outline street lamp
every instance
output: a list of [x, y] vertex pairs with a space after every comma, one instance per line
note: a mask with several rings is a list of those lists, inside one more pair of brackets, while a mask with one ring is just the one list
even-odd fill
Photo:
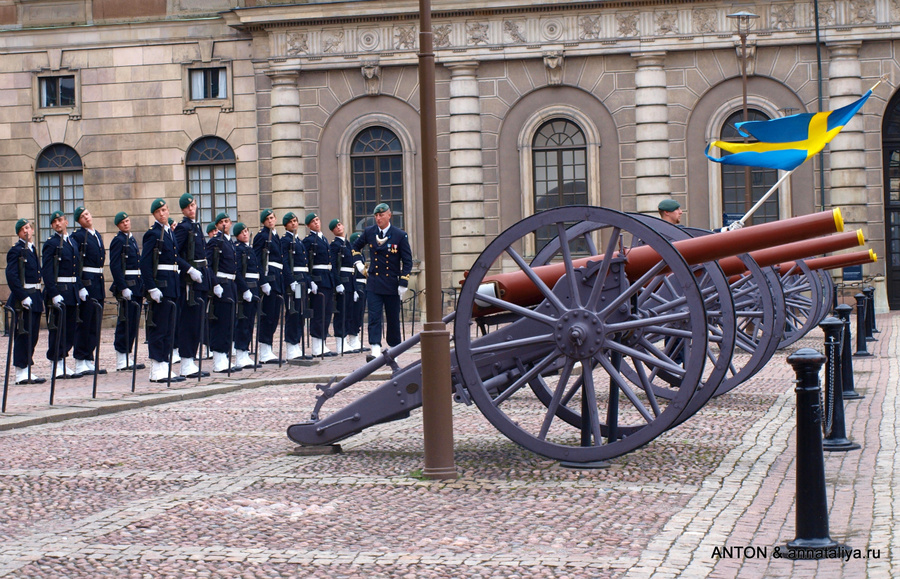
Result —
[[[748, 122], [747, 85], [747, 38], [751, 24], [751, 20], [759, 18], [758, 15], [745, 11], [742, 11], [730, 14], [726, 17], [737, 21], [737, 30], [741, 43], [741, 64], [742, 86], [742, 117], [743, 122]], [[744, 200], [745, 206], [744, 210], [746, 214], [753, 205], [751, 177], [751, 168], [745, 165], [744, 178], [744, 183], [745, 189]], [[744, 143], [748, 142], [748, 138], [744, 136]], [[752, 223], [752, 217], [749, 224]]]

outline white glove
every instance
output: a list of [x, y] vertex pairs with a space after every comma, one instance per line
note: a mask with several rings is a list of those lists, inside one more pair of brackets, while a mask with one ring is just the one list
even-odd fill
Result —
[[408, 288], [403, 286], [398, 286], [398, 295], [402, 298], [406, 292], [407, 292]]
[[298, 284], [299, 283], [295, 281], [290, 284], [290, 288], [292, 291], [296, 291], [296, 289]]
[[335, 289], [335, 291], [339, 294], [343, 294], [345, 290], [343, 284], [339, 284]]
[[86, 300], [88, 296], [88, 292], [85, 288], [81, 288], [78, 293], [78, 297], [80, 301], [86, 301]]
[[151, 299], [157, 303], [160, 303], [162, 298], [162, 291], [157, 288], [153, 288], [148, 291], [149, 295]]
[[361, 274], [363, 273], [365, 268], [365, 264], [361, 261], [356, 261], [355, 266], [356, 270]]
[[54, 297], [53, 296], [52, 301], [53, 305], [57, 306], [64, 301], [64, 300], [63, 296], [59, 295], [58, 295]]
[[310, 281], [310, 284], [309, 293], [313, 294], [317, 294], [318, 286], [312, 281]]
[[23, 308], [30, 309], [32, 304], [32, 300], [31, 297], [26, 297], [22, 302], [21, 304]]
[[353, 292], [353, 301], [356, 302], [358, 301], [359, 297], [359, 292], [355, 292], [357, 291]]
[[221, 285], [217, 284], [218, 285], [214, 286], [213, 291], [214, 295], [218, 298], [221, 298], [223, 294], [223, 289]]
[[271, 287], [269, 283], [264, 283], [260, 288], [262, 292], [266, 295], [270, 295]]
[[252, 293], [249, 289], [244, 291], [242, 295], [242, 299], [247, 302], [251, 302], [252, 300]]
[[300, 299], [304, 296], [302, 294], [303, 290], [303, 286], [295, 282], [292, 286], [294, 293], [296, 299]]
[[126, 288], [122, 290], [122, 295], [123, 299], [127, 300], [131, 300], [133, 293], [130, 289]]
[[190, 267], [187, 272], [188, 274], [195, 283], [201, 283], [203, 279], [202, 273], [196, 269], [192, 267]]

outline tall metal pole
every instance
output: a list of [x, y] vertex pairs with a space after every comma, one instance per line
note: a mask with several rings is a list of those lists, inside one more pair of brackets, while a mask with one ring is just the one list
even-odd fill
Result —
[[424, 432], [424, 463], [423, 476], [432, 479], [457, 479], [453, 448], [452, 397], [450, 351], [450, 334], [442, 320], [442, 308], [439, 211], [435, 82], [435, 67], [430, 0], [420, 0], [419, 69], [419, 81], [423, 191], [426, 303], [426, 321], [421, 335], [423, 428]]
[[[747, 67], [747, 37], [749, 25], [749, 20], [742, 16], [738, 21], [738, 30], [741, 42], [742, 86], [742, 122], [748, 122], [748, 90]], [[744, 171], [744, 214], [748, 213], [753, 204], [751, 177], [751, 166], [745, 166]], [[752, 217], [751, 217], [746, 224], [751, 226], [752, 222]], [[748, 142], [748, 138], [744, 136], [744, 143]]]
[[[820, 35], [819, 12], [818, 0], [814, 0], [815, 34], [816, 47], [817, 69], [818, 110], [818, 112], [823, 112], [823, 90], [822, 61]], [[818, 162], [820, 189], [821, 210], [825, 211], [824, 154], [824, 148], [818, 155]]]

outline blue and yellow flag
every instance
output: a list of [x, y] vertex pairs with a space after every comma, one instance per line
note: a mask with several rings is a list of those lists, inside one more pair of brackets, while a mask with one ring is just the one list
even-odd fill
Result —
[[[763, 121], [751, 121], [739, 123], [735, 125], [741, 135], [756, 138], [757, 142], [746, 143], [738, 142], [728, 142], [717, 140], [707, 146], [705, 153], [710, 160], [722, 164], [758, 167], [790, 171], [800, 166], [804, 161], [820, 152], [844, 127], [872, 94], [870, 89], [858, 100], [837, 110], [817, 113], [805, 113]], [[718, 158], [712, 157], [709, 152], [712, 145], [732, 154]]]

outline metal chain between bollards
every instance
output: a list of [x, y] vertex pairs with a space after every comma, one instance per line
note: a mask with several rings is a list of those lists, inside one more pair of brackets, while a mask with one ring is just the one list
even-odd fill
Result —
[[[837, 363], [837, 357], [839, 354], [837, 350], [837, 344], [833, 338], [827, 343], [830, 348], [827, 365], [828, 379], [826, 380], [827, 394], [825, 394], [825, 400], [827, 403], [826, 413], [824, 419], [824, 438], [831, 437], [834, 417], [835, 381], [835, 367]], [[841, 331], [843, 334], [843, 325]]]

